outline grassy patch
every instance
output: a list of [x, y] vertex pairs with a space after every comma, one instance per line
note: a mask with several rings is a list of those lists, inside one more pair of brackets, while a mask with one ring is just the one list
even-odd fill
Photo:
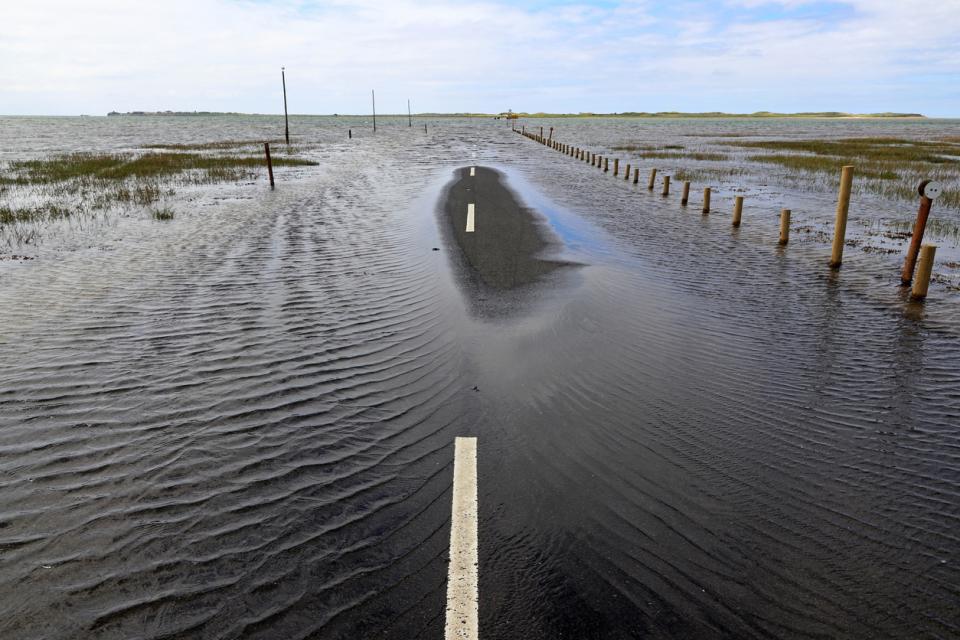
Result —
[[152, 149], [176, 151], [206, 151], [238, 149], [248, 147], [262, 147], [265, 142], [275, 145], [280, 145], [286, 142], [282, 139], [274, 140], [236, 140], [216, 141], [200, 143], [168, 144], [153, 144], [144, 146], [143, 149]]
[[[18, 184], [47, 184], [72, 180], [83, 181], [101, 180], [116, 181], [170, 176], [192, 171], [202, 173], [211, 183], [243, 176], [247, 170], [264, 166], [265, 160], [258, 156], [235, 155], [215, 156], [190, 153], [161, 152], [138, 155], [128, 154], [100, 154], [78, 153], [55, 156], [47, 159], [11, 162], [8, 167], [15, 173], [13, 180]], [[273, 159], [274, 166], [310, 166], [318, 163], [309, 160], [287, 157], [278, 157]]]
[[645, 151], [634, 154], [634, 157], [660, 159], [670, 159], [704, 161], [717, 161], [726, 160], [729, 156], [719, 153], [697, 152], [688, 152], [688, 153], [668, 151]]
[[175, 214], [172, 208], [166, 207], [162, 207], [164, 208], [153, 209], [151, 213], [154, 219], [160, 221], [168, 221], [173, 219]]
[[946, 156], [960, 156], [960, 145], [952, 142], [934, 141], [920, 141], [895, 138], [848, 138], [836, 140], [780, 140], [729, 142], [725, 144], [746, 148], [755, 148], [768, 150], [800, 152], [821, 156], [884, 162], [919, 162], [935, 164], [957, 162]]

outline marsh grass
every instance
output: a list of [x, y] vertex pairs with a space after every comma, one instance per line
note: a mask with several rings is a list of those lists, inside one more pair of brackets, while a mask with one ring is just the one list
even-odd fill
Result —
[[[160, 152], [141, 154], [103, 154], [77, 153], [55, 156], [47, 159], [10, 162], [9, 166], [15, 184], [47, 184], [72, 180], [87, 182], [98, 180], [116, 181], [170, 176], [192, 171], [204, 174], [213, 182], [244, 175], [251, 169], [263, 167], [264, 161], [260, 156], [237, 155], [205, 155], [193, 153]], [[305, 159], [279, 156], [273, 159], [274, 166], [311, 166], [318, 163]]]
[[[190, 153], [183, 151], [151, 151], [139, 153], [70, 153], [33, 160], [12, 161], [0, 168], [0, 228], [8, 243], [19, 244], [36, 240], [38, 225], [55, 220], [131, 207], [147, 207], [176, 192], [173, 186], [211, 184], [251, 179], [265, 171], [265, 162], [261, 153]], [[273, 156], [273, 167], [295, 167], [312, 166], [318, 163], [285, 153]], [[209, 149], [233, 148], [247, 140], [193, 146]], [[167, 207], [150, 211], [156, 220], [169, 220], [174, 212]]]
[[778, 140], [725, 142], [720, 144], [748, 149], [760, 149], [776, 153], [749, 155], [747, 161], [778, 165], [794, 173], [803, 173], [821, 176], [836, 176], [843, 165], [855, 165], [855, 176], [865, 180], [860, 184], [864, 190], [895, 200], [915, 200], [917, 196], [916, 187], [923, 178], [941, 181], [947, 187], [937, 202], [947, 207], [960, 208], [960, 191], [949, 187], [960, 180], [960, 144], [951, 139], [933, 140], [910, 140], [899, 138], [850, 138], [837, 140]]
[[249, 147], [261, 147], [265, 142], [275, 145], [284, 145], [285, 139], [261, 140], [251, 140], [235, 140], [215, 141], [200, 143], [176, 144], [156, 144], [146, 145], [141, 148], [175, 151], [207, 151], [239, 149]]

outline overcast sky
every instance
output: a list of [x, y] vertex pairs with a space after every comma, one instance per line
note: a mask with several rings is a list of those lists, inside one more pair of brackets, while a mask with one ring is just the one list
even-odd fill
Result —
[[833, 2], [734, 0], [715, 2], [677, 1], [485, 1], [375, 0], [173, 0], [138, 2], [123, 0], [5, 1], [0, 23], [0, 114], [103, 114], [110, 110], [197, 110], [281, 113], [280, 66], [286, 66], [291, 113], [368, 113], [371, 87], [376, 89], [379, 112], [404, 112], [408, 96], [417, 112], [503, 111], [600, 112], [645, 111], [774, 111], [919, 112], [934, 116], [960, 116], [960, 0], [856, 0]]

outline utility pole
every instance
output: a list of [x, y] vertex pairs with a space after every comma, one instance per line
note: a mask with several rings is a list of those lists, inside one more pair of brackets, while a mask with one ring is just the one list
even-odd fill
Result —
[[376, 121], [375, 98], [375, 91], [371, 89], [372, 100], [373, 122], [373, 131], [376, 132]]
[[412, 117], [410, 105], [410, 101], [408, 98], [408, 127], [412, 127]]
[[289, 145], [290, 141], [288, 116], [287, 103], [286, 87], [285, 82], [285, 67], [282, 67], [282, 74], [283, 92], [284, 102], [285, 124], [285, 134], [286, 144]]

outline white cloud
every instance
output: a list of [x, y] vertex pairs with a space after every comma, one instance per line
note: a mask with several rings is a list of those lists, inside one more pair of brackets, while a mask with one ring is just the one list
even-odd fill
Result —
[[[664, 11], [656, 2], [630, 1], [608, 10], [586, 4], [530, 9], [508, 2], [452, 3], [435, 0], [383, 2], [369, 0], [242, 2], [223, 0], [169, 0], [162, 3], [132, 3], [115, 0], [92, 0], [84, 3], [38, 0], [7, 5], [0, 31], [0, 113], [102, 113], [111, 109], [200, 109], [275, 112], [279, 111], [279, 66], [287, 66], [292, 112], [366, 112], [371, 88], [377, 88], [379, 109], [401, 112], [410, 96], [416, 109], [437, 111], [518, 109], [579, 111], [584, 110], [901, 110], [954, 113], [960, 74], [960, 0], [919, 0], [912, 2], [849, 0], [849, 11], [816, 13], [821, 2], [740, 0], [723, 5], [695, 2], [676, 3]], [[748, 16], [767, 4], [788, 10], [803, 4], [802, 17], [760, 21]]]

